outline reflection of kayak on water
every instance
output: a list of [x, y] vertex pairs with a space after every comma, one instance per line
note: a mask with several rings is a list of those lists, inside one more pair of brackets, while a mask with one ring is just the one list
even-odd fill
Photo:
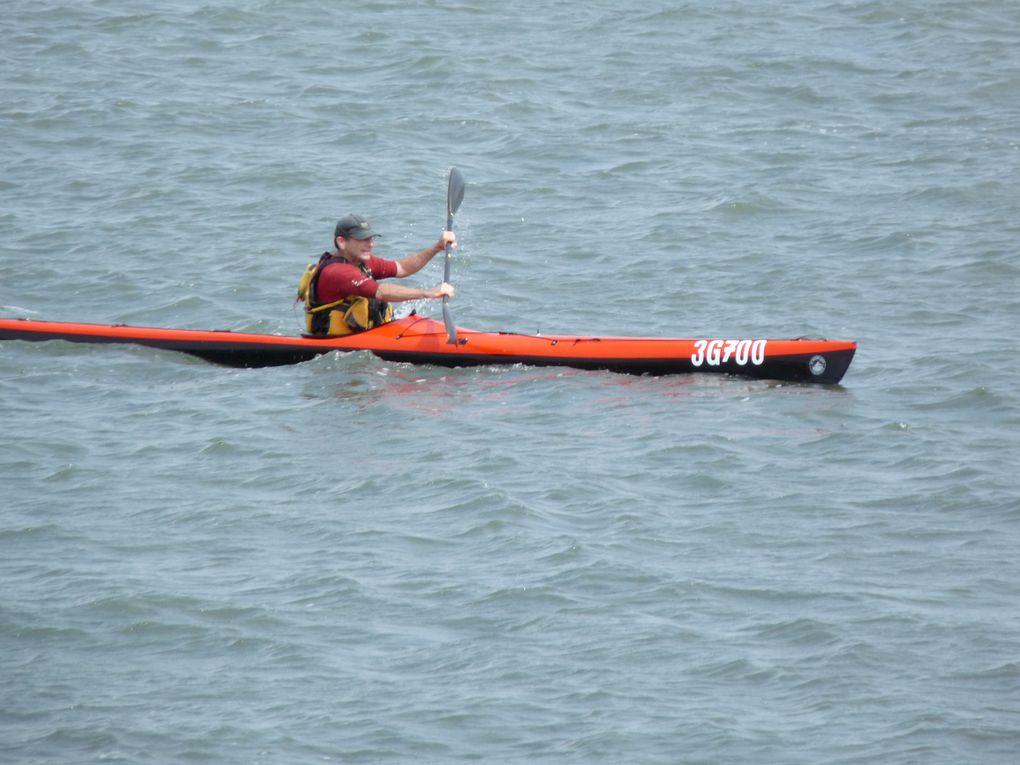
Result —
[[224, 331], [149, 328], [132, 326], [53, 322], [18, 319], [0, 319], [0, 340], [62, 340], [74, 342], [132, 344], [186, 353], [220, 364], [237, 367], [261, 367], [299, 363], [333, 351], [370, 351], [384, 360], [451, 367], [521, 364], [544, 366], [561, 366], [626, 373], [657, 375], [702, 372], [733, 374], [753, 378], [829, 384], [839, 383], [855, 354], [855, 341], [748, 339], [663, 339], [659, 338], [528, 335], [504, 332], [482, 332], [457, 327], [455, 343], [449, 343], [449, 333], [443, 323], [414, 315], [356, 334], [337, 337], [293, 337]]

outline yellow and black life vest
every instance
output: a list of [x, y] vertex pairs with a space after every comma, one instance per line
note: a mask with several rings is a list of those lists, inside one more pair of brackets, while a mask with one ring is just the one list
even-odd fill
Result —
[[[318, 303], [316, 292], [318, 279], [323, 269], [332, 263], [349, 263], [345, 260], [328, 252], [322, 255], [317, 263], [308, 265], [299, 282], [297, 300], [305, 300], [306, 330], [309, 335], [324, 336], [348, 335], [375, 327], [393, 320], [392, 306], [384, 301], [352, 294], [339, 301], [323, 304]], [[362, 264], [358, 268], [367, 276], [372, 277], [370, 270]]]

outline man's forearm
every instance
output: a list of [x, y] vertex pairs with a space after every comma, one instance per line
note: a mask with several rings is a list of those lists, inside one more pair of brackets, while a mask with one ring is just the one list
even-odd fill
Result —
[[408, 276], [418, 272], [431, 261], [431, 259], [444, 250], [443, 246], [438, 242], [432, 246], [413, 255], [404, 258], [398, 261], [398, 276]]
[[410, 300], [440, 298], [444, 295], [440, 288], [425, 289], [410, 287], [398, 284], [384, 283], [379, 285], [376, 293], [376, 297], [381, 300], [388, 302], [401, 302]]

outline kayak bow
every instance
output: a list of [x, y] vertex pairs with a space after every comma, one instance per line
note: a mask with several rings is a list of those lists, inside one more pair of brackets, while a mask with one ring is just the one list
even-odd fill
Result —
[[701, 372], [731, 374], [752, 378], [811, 383], [836, 384], [842, 379], [857, 349], [854, 341], [747, 339], [682, 339], [537, 335], [457, 329], [458, 344], [449, 344], [444, 323], [412, 315], [358, 334], [339, 337], [292, 337], [242, 332], [153, 328], [132, 326], [53, 322], [18, 319], [0, 319], [0, 340], [61, 340], [73, 342], [131, 344], [186, 353], [215, 363], [235, 367], [263, 367], [300, 363], [330, 352], [368, 351], [387, 361], [450, 367], [523, 364], [541, 366], [559, 366], [633, 374], [663, 375]]

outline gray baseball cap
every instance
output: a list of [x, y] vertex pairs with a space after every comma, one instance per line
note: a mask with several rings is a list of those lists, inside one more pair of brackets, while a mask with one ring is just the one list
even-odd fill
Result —
[[336, 225], [335, 229], [334, 238], [339, 237], [350, 238], [358, 240], [366, 240], [378, 236], [373, 230], [369, 221], [362, 216], [351, 214], [340, 219]]

